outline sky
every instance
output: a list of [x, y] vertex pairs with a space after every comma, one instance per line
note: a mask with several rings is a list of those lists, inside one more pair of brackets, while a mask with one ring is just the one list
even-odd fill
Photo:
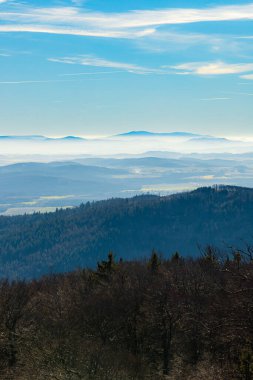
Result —
[[0, 135], [32, 135], [62, 136], [66, 135], [95, 136], [108, 135], [133, 130], [144, 130], [160, 132], [185, 131], [222, 136], [253, 136], [253, 1], [213, 0], [137, 0], [86, 0], [0, 0]]

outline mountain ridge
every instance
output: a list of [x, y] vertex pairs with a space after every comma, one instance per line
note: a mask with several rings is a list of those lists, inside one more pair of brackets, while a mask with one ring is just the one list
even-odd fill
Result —
[[132, 137], [130, 136], [136, 137], [134, 136], [147, 137], [157, 136], [164, 137], [199, 137], [203, 136], [203, 135], [187, 132], [159, 132], [141, 131], [137, 131], [133, 130], [128, 132], [115, 135], [117, 137]]
[[222, 248], [232, 246], [242, 248], [244, 242], [248, 243], [253, 234], [253, 189], [244, 187], [217, 185], [213, 187], [203, 187], [193, 191], [163, 197], [152, 195], [146, 195], [123, 199], [119, 198], [103, 201], [87, 203], [75, 208], [66, 210], [59, 210], [53, 213], [6, 217], [0, 217], [0, 277], [6, 275], [11, 278], [34, 278], [48, 273], [66, 272], [79, 267], [93, 267], [111, 250], [119, 257], [130, 260], [147, 257], [152, 249], [156, 249], [167, 257], [177, 250], [184, 256], [195, 256], [199, 254], [198, 246], [204, 247], [209, 244]]
[[78, 136], [74, 136], [68, 135], [70, 136], [56, 137], [50, 137], [42, 135], [1, 135], [0, 137], [0, 141], [3, 140], [17, 140], [17, 141], [21, 140], [40, 141], [59, 141], [64, 140], [75, 141], [85, 141], [86, 139], [82, 137]]
[[[111, 136], [105, 136], [105, 139], [109, 137], [167, 137], [184, 137], [189, 138], [218, 139], [223, 139], [221, 138], [209, 135], [205, 135], [194, 133], [182, 131], [166, 132], [154, 132], [142, 130], [134, 130], [127, 132], [121, 133]], [[86, 141], [85, 137], [74, 135], [68, 135], [61, 137], [50, 137], [42, 135], [1, 135], [0, 140], [8, 140], [6, 139], [15, 140], [26, 140], [24, 139], [31, 140], [50, 140], [55, 141], [59, 140], [80, 141]]]

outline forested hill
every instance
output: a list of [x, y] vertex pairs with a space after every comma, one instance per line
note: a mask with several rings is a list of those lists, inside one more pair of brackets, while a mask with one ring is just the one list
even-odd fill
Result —
[[203, 188], [190, 192], [166, 197], [148, 196], [141, 196], [128, 199], [115, 199], [82, 205], [77, 208], [65, 210], [59, 210], [54, 213], [28, 215], [12, 217], [0, 217], [0, 276], [27, 278], [36, 277], [48, 273], [66, 271], [85, 266], [92, 267], [111, 250], [115, 253], [118, 258], [129, 259], [148, 257], [153, 248], [167, 256], [178, 250], [183, 255], [191, 255], [195, 256], [199, 254], [198, 245], [204, 246], [209, 244], [221, 247], [232, 245], [237, 247], [243, 245], [245, 241], [250, 244], [253, 237], [253, 189], [234, 187], [216, 187], [214, 188]]

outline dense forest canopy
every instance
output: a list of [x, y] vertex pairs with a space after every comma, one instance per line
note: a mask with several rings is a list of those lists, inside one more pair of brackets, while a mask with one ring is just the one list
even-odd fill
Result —
[[248, 256], [238, 252], [222, 261], [216, 254], [210, 247], [200, 259], [184, 259], [177, 253], [169, 260], [162, 260], [155, 251], [148, 261], [136, 261], [132, 262], [116, 261], [111, 252], [107, 259], [99, 263], [96, 270], [81, 270], [63, 275], [51, 275], [38, 281], [26, 282], [0, 282], [0, 378], [6, 380], [67, 380], [141, 380], [146, 379], [165, 380], [253, 380], [253, 265]]
[[230, 246], [242, 247], [246, 240], [249, 244], [253, 233], [253, 190], [247, 188], [220, 186], [211, 188], [201, 188], [191, 192], [164, 197], [148, 195], [125, 199], [116, 199], [84, 204], [77, 208], [65, 210], [59, 210], [54, 213], [28, 215], [11, 217], [0, 217], [0, 276], [12, 278], [36, 278], [44, 274], [62, 272], [73, 270], [79, 267], [87, 267], [94, 268], [105, 252], [114, 251], [118, 258], [133, 259], [148, 257], [153, 247], [167, 258], [177, 250], [184, 256], [199, 256], [199, 246], [204, 247], [208, 244], [221, 248], [226, 248]]

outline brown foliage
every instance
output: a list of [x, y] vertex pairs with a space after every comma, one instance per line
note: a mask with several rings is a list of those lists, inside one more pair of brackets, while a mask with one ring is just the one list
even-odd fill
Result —
[[214, 251], [209, 247], [205, 255], [198, 260], [182, 259], [178, 254], [170, 260], [162, 260], [153, 252], [150, 262], [115, 262], [111, 253], [106, 261], [99, 263], [97, 271], [80, 270], [70, 274], [49, 276], [29, 283], [1, 281], [0, 286], [0, 379], [40, 380], [44, 379], [69, 380], [87, 379], [102, 380], [159, 379], [176, 380], [198, 380], [253, 379], [253, 264], [240, 253], [240, 266], [237, 257], [224, 261], [218, 259]]

